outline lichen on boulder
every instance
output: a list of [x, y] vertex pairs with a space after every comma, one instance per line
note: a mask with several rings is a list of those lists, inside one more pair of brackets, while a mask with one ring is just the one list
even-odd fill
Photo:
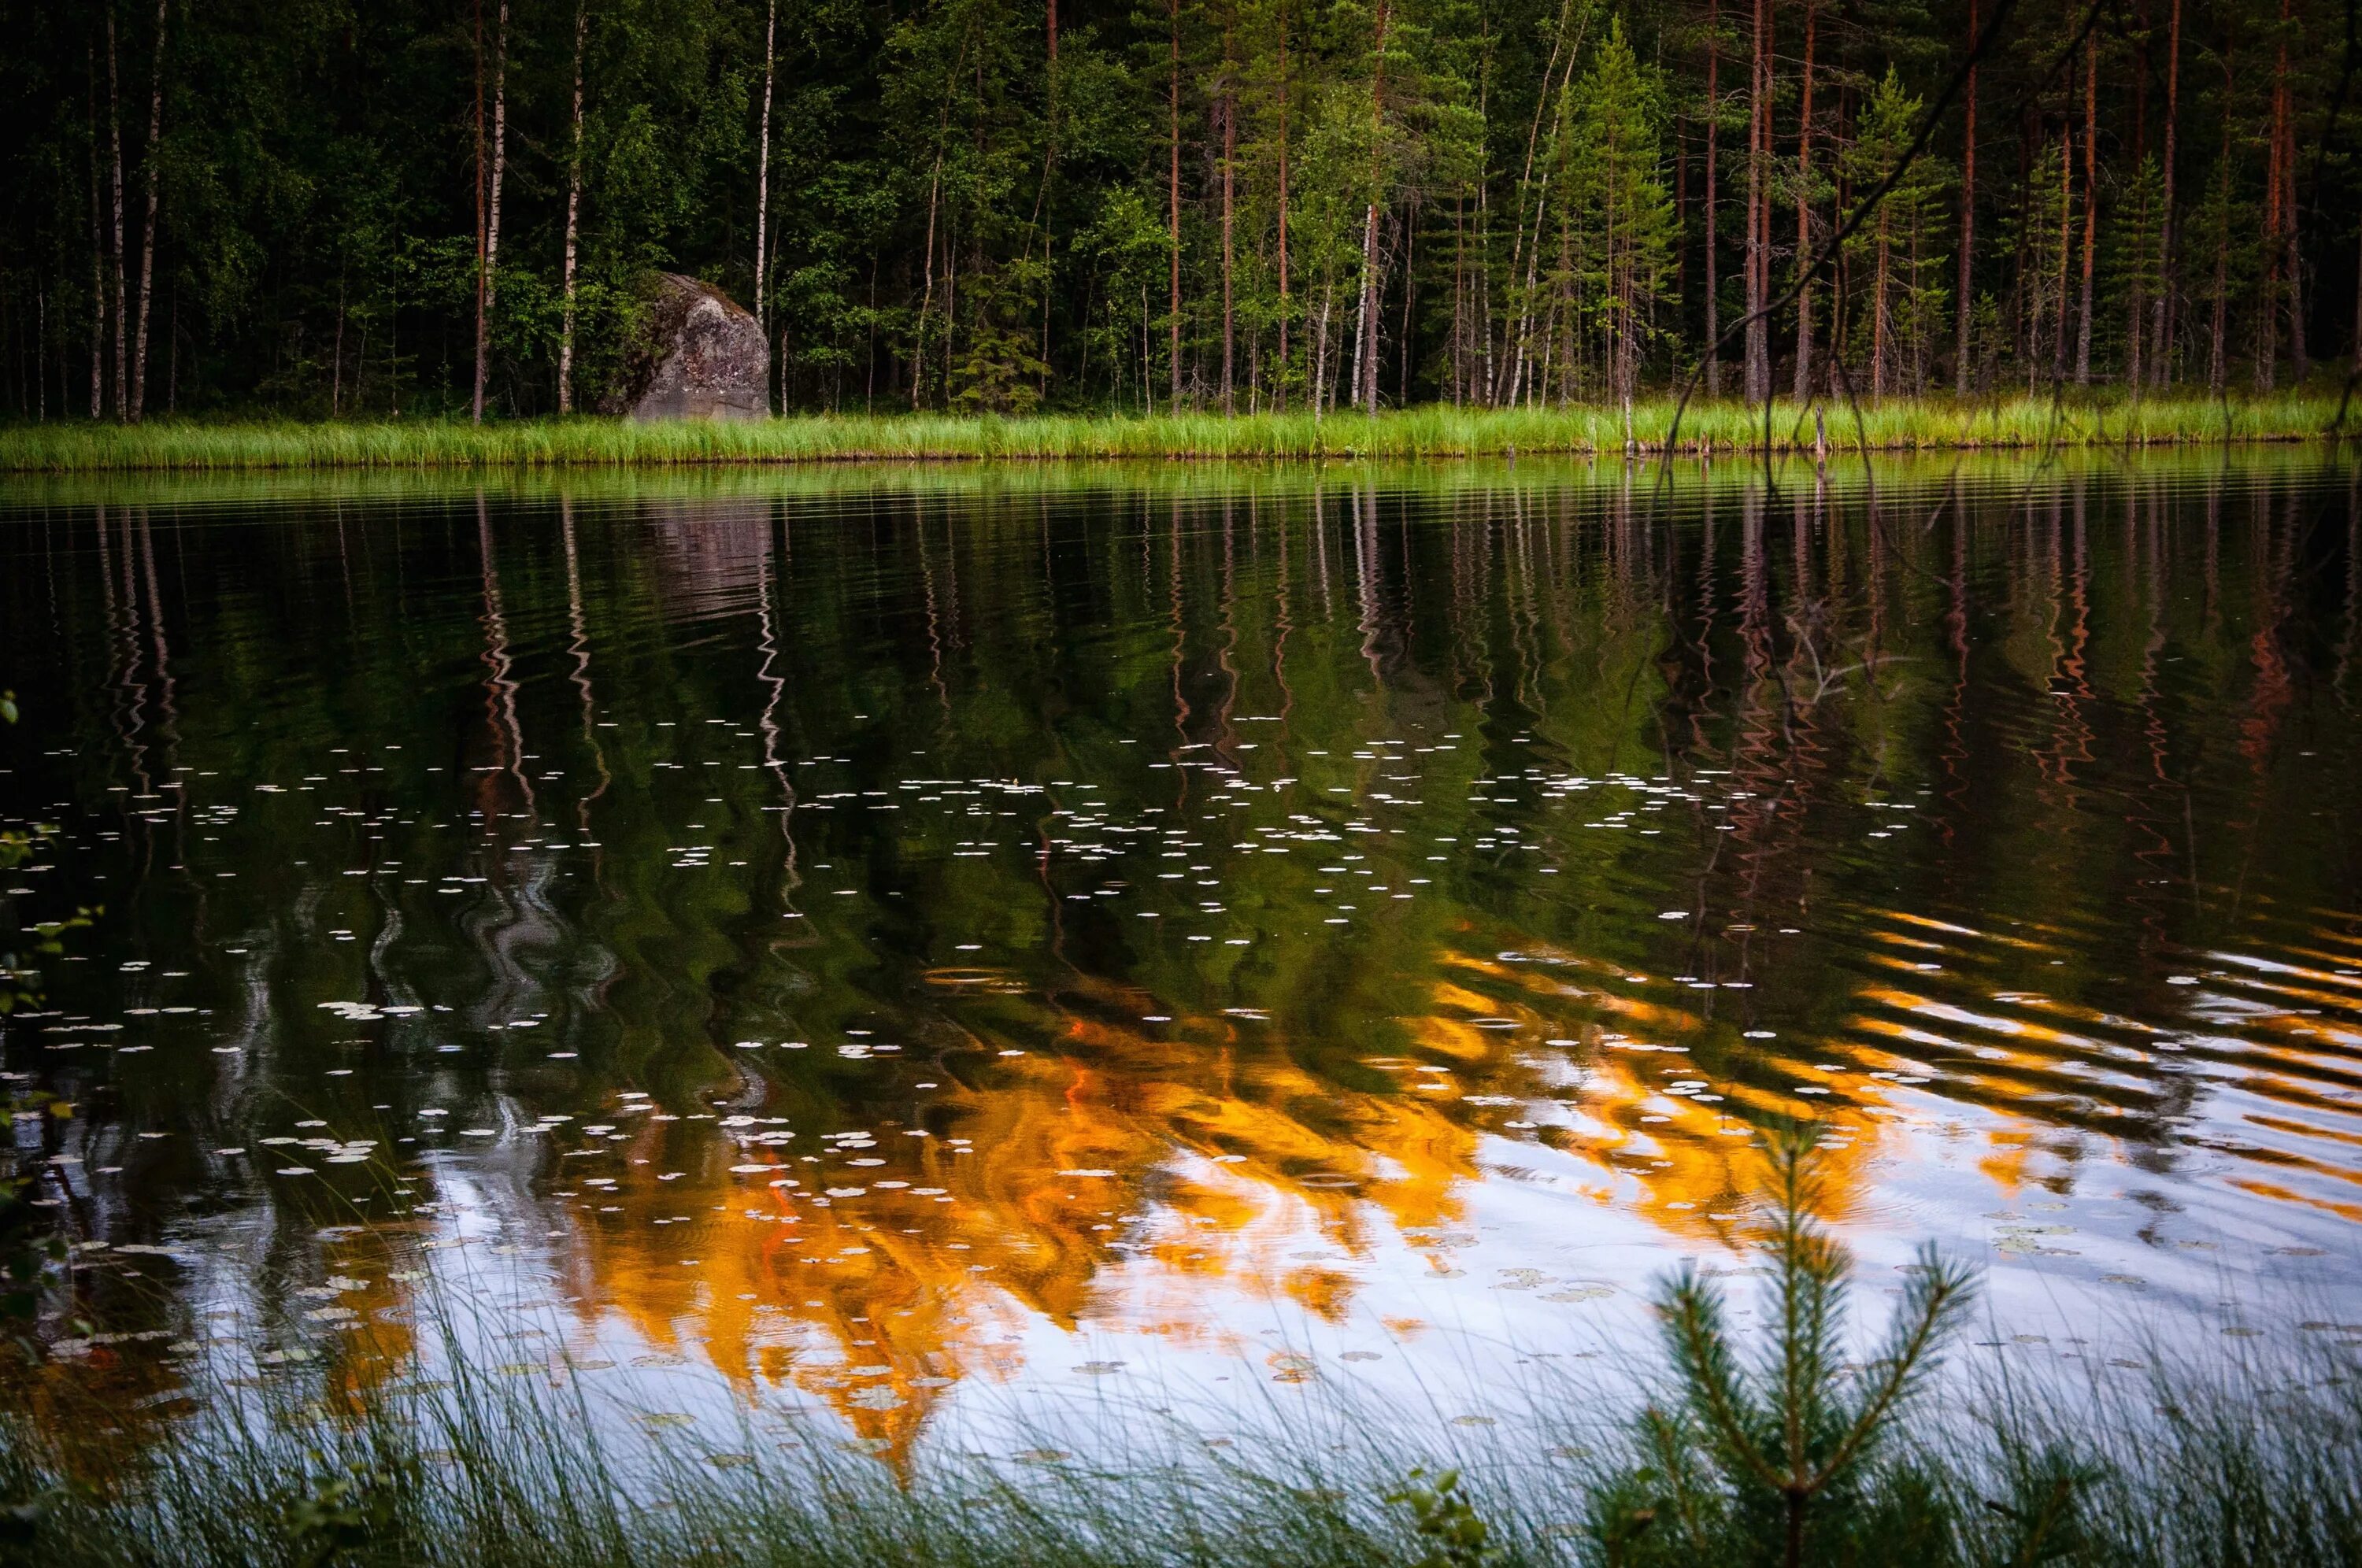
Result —
[[750, 313], [710, 284], [680, 273], [655, 273], [617, 392], [607, 400], [606, 412], [623, 414], [638, 422], [686, 418], [755, 419], [768, 417], [769, 356], [764, 332]]

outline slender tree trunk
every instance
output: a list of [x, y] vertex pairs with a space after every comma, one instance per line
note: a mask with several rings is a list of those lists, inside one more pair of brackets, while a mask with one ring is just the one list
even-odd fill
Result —
[[[947, 100], [939, 121], [938, 147], [930, 182], [927, 226], [922, 258], [924, 280], [922, 304], [914, 335], [911, 400], [914, 411], [921, 407], [924, 377], [925, 351], [924, 337], [930, 315], [934, 287], [935, 240], [944, 142], [948, 118]], [[1143, 368], [1143, 389], [1150, 371], [1144, 358]], [[1143, 304], [1143, 332], [1147, 327]]]
[[1677, 114], [1673, 117], [1673, 165], [1675, 172], [1675, 221], [1672, 231], [1678, 237], [1675, 247], [1675, 285], [1672, 292], [1677, 315], [1685, 313], [1688, 304], [1689, 255], [1686, 238], [1690, 223], [1690, 159], [1686, 115]]
[[754, 315], [767, 335], [766, 306], [768, 254], [767, 249], [768, 167], [771, 145], [770, 124], [775, 82], [777, 0], [770, 0], [767, 15], [766, 56], [760, 130], [754, 294]]
[[[1489, 221], [1489, 161], [1481, 152], [1475, 188], [1476, 209], [1474, 247], [1477, 259], [1470, 286], [1471, 340], [1481, 338], [1481, 348], [1471, 348], [1469, 400], [1490, 403], [1494, 393], [1495, 338], [1492, 329], [1490, 283], [1492, 275]], [[1482, 57], [1478, 96], [1480, 147], [1489, 145], [1489, 115], [1492, 53], [1488, 41]]]
[[506, 39], [509, 13], [508, 0], [501, 0], [498, 9], [498, 26], [494, 59], [493, 132], [484, 259], [484, 314], [480, 325], [480, 338], [476, 375], [476, 403], [479, 420], [484, 400], [489, 364], [487, 329], [497, 302], [498, 261], [505, 162], [505, 85]]
[[2179, 66], [2182, 0], [2171, 0], [2167, 72], [2167, 103], [2162, 157], [2162, 203], [2158, 260], [2158, 295], [2152, 304], [2151, 337], [2148, 368], [2152, 384], [2161, 389], [2171, 385], [2171, 351], [2170, 304], [2174, 293], [2172, 263], [2176, 226], [2175, 187], [2177, 155]]
[[1748, 198], [1746, 372], [1748, 400], [1758, 404], [1771, 395], [1771, 371], [1768, 325], [1762, 315], [1768, 295], [1769, 257], [1767, 168], [1772, 86], [1770, 0], [1754, 0]]
[[1290, 348], [1289, 175], [1289, 83], [1287, 56], [1287, 16], [1284, 0], [1278, 9], [1278, 26], [1277, 239], [1278, 307], [1278, 366], [1274, 387], [1275, 407], [1283, 413], [1286, 408], [1287, 382], [1291, 369]]
[[[2362, 260], [2357, 260], [2357, 270], [2353, 359], [2355, 374], [2362, 377]], [[61, 365], [61, 399], [62, 395], [62, 369]]]
[[1231, 57], [1232, 30], [1226, 18], [1224, 32], [1224, 72], [1221, 101], [1223, 148], [1221, 171], [1222, 279], [1223, 301], [1222, 350], [1220, 392], [1225, 418], [1235, 414], [1233, 376], [1234, 358], [1234, 166], [1236, 151], [1236, 122], [1235, 64]]
[[1348, 392], [1343, 401], [1345, 406], [1359, 407], [1362, 400], [1363, 359], [1367, 338], [1364, 329], [1364, 319], [1370, 304], [1367, 290], [1357, 283], [1354, 298], [1352, 334], [1352, 349], [1348, 366]]
[[90, 367], [90, 416], [94, 422], [104, 416], [104, 349], [106, 329], [104, 242], [98, 138], [95, 123], [95, 41], [89, 48], [88, 67], [89, 106], [85, 120], [90, 150], [91, 241], [93, 300]]
[[[2265, 265], [2262, 293], [2255, 327], [2256, 386], [2269, 391], [2276, 383], [2280, 300], [2280, 269], [2285, 248], [2280, 241], [2282, 216], [2280, 203], [2284, 183], [2280, 163], [2284, 149], [2279, 121], [2279, 97], [2277, 72], [2272, 99], [2273, 117], [2268, 139], [2262, 240]], [[2225, 142], [2226, 158], [2232, 144]]]
[[474, 165], [476, 220], [476, 251], [474, 357], [471, 423], [480, 425], [484, 400], [487, 299], [486, 212], [485, 197], [487, 175], [483, 71], [482, 0], [474, 0], [472, 10], [472, 39], [474, 74]]
[[1181, 396], [1181, 215], [1179, 119], [1180, 64], [1178, 0], [1168, 0], [1169, 72], [1168, 124], [1169, 170], [1168, 173], [1170, 266], [1168, 352], [1169, 367], [1169, 412], [1178, 414]]
[[587, 33], [587, 0], [577, 0], [574, 37], [574, 64], [569, 146], [568, 202], [563, 261], [563, 307], [558, 370], [557, 404], [560, 414], [572, 413], [573, 404], [571, 376], [574, 354], [577, 294], [577, 264], [582, 172], [583, 63]]
[[150, 120], [144, 159], [143, 177], [146, 187], [146, 213], [143, 231], [138, 302], [128, 415], [135, 424], [143, 417], [145, 384], [160, 180], [160, 153], [169, 0], [158, 0]]
[[1872, 332], [1873, 337], [1871, 374], [1873, 400], [1882, 399], [1886, 386], [1890, 330], [1889, 288], [1890, 254], [1888, 210], [1882, 205], [1879, 211], [1875, 248], [1875, 267]]
[[1717, 153], [1719, 131], [1718, 67], [1719, 60], [1719, 0], [1710, 0], [1706, 97], [1704, 207], [1705, 253], [1704, 257], [1705, 360], [1705, 385], [1709, 396], [1720, 395], [1717, 251]]
[[[1054, 279], [1054, 215], [1051, 210], [1051, 182], [1059, 149], [1060, 116], [1063, 105], [1058, 64], [1058, 16], [1056, 0], [1047, 0], [1045, 26], [1045, 68], [1047, 76], [1044, 116], [1045, 131], [1042, 181], [1037, 195], [1037, 213], [1042, 218], [1043, 265], [1037, 400], [1046, 403], [1051, 358], [1051, 307]], [[1088, 347], [1086, 339], [1076, 382], [1083, 385], [1087, 366]]]
[[[2149, 72], [2151, 64], [2150, 46], [2154, 31], [2151, 0], [2137, 0], [2138, 41], [2135, 57], [2135, 127], [2129, 166], [2141, 181], [2145, 204], [2147, 193], [2145, 172]], [[2126, 293], [2126, 386], [2136, 402], [2147, 386], [2146, 349], [2147, 304], [2147, 282], [2135, 262]], [[2155, 211], [2145, 207], [2143, 216], [2154, 220]]]
[[[1543, 232], [1549, 180], [1547, 168], [1535, 195], [1532, 246], [1528, 249], [1524, 203], [1529, 190], [1534, 190], [1533, 167], [1542, 123], [1564, 86], [1565, 74], [1558, 71], [1562, 55], [1571, 72], [1574, 58], [1566, 33], [1573, 0], [1562, 0], [1551, 53], [1542, 77], [1519, 181], [1516, 231], [1507, 270], [1516, 317], [1515, 325], [1504, 321], [1505, 338], [1514, 341], [1514, 353], [1505, 340], [1502, 372], [1507, 380], [1491, 390], [1495, 403], [1515, 405], [1527, 362], [1538, 258]], [[1521, 293], [1518, 270], [1522, 257], [1525, 268]]]
[[109, 50], [109, 100], [112, 150], [112, 186], [114, 311], [114, 410], [118, 421], [128, 419], [127, 376], [127, 276], [125, 215], [125, 175], [122, 141], [116, 24], [111, 6], [106, 24]]
[[1389, 10], [1388, 0], [1377, 0], [1374, 17], [1374, 59], [1372, 101], [1372, 161], [1363, 229], [1361, 328], [1364, 341], [1355, 355], [1363, 381], [1357, 391], [1369, 415], [1378, 413], [1378, 354], [1379, 323], [1377, 258], [1378, 212], [1383, 194], [1384, 94]]
[[2070, 306], [2069, 272], [2072, 252], [2072, 200], [2071, 177], [2074, 156], [2074, 141], [2071, 125], [2063, 127], [2058, 239], [2058, 257], [2055, 280], [2057, 293], [2053, 347], [2053, 386], [2063, 384], [2067, 372], [2067, 339]]
[[340, 418], [342, 382], [341, 379], [342, 353], [347, 310], [346, 280], [340, 276], [335, 331], [332, 352], [331, 419]]
[[2232, 51], [2226, 48], [2220, 56], [2224, 76], [2222, 155], [2218, 161], [2217, 241], [2213, 272], [2210, 342], [2209, 391], [2218, 397], [2224, 392], [2227, 381], [2226, 344], [2227, 292], [2230, 230], [2229, 210], [2231, 161], [2228, 151], [2233, 147], [2235, 126], [2235, 80]]
[[1464, 334], [1467, 283], [1465, 220], [1466, 193], [1464, 185], [1455, 195], [1454, 208], [1452, 312], [1450, 334], [1450, 365], [1451, 400], [1456, 408], [1463, 402], [1466, 389], [1467, 359]]
[[1321, 306], [1317, 322], [1312, 383], [1309, 389], [1316, 424], [1320, 420], [1326, 404], [1330, 400], [1328, 384], [1329, 368], [1330, 329], [1333, 303], [1333, 278], [1324, 276]]
[[1418, 204], [1415, 197], [1407, 207], [1403, 222], [1404, 279], [1404, 298], [1398, 349], [1398, 406], [1407, 406], [1412, 360], [1413, 329], [1416, 277], [1415, 254], [1418, 215]]
[[2096, 144], [2096, 60], [2097, 36], [2095, 31], [2087, 40], [2086, 112], [2083, 151], [2084, 168], [2084, 214], [2076, 372], [2077, 385], [2089, 385], [2093, 307], [2097, 224]]
[[[1956, 342], [1955, 392], [1964, 398], [1970, 393], [1971, 379], [1972, 262], [1975, 238], [1975, 214], [1978, 92], [1977, 67], [1971, 63], [1965, 83], [1965, 119], [1960, 199], [1960, 226], [1956, 301]], [[1971, 50], [1974, 47], [1980, 25], [1977, 0], [1969, 0], [1968, 34]]]
[[[1816, 0], [1807, 0], [1805, 50], [1804, 58], [1800, 113], [1798, 179], [1795, 200], [1796, 215], [1796, 267], [1808, 270], [1812, 256], [1809, 190], [1811, 179], [1812, 110], [1817, 12]], [[1800, 405], [1808, 399], [1813, 349], [1813, 282], [1807, 271], [1799, 293], [1794, 398]]]
[[2294, 374], [2300, 383], [2310, 374], [2310, 360], [2306, 339], [2296, 190], [2296, 148], [2294, 120], [2288, 78], [2288, 36], [2290, 27], [2292, 0], [2281, 0], [2274, 90], [2274, 131], [2281, 145], [2279, 164], [2283, 188], [2278, 202], [2281, 220], [2279, 236], [2284, 252], [2281, 265], [2285, 272], [2290, 357]]

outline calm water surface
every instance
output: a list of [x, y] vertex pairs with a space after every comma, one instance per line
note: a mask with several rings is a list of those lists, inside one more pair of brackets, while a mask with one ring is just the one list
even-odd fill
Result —
[[1826, 1129], [1829, 1211], [1878, 1279], [1926, 1238], [1986, 1264], [2001, 1353], [2097, 1364], [2107, 1322], [2277, 1332], [2362, 1277], [2362, 937], [2356, 467], [2318, 448], [2135, 464], [1914, 463], [1841, 471], [1550, 467], [1357, 470], [864, 470], [584, 480], [21, 483], [0, 493], [0, 668], [26, 712], [0, 743], [0, 818], [56, 828], [0, 892], [12, 923], [100, 910], [42, 969], [47, 999], [0, 1025], [17, 1160], [83, 1247], [60, 1370], [166, 1412], [190, 1364], [409, 1376], [435, 1290], [463, 1286], [474, 1334], [512, 1374], [590, 1378], [650, 1408], [800, 1409], [876, 1452], [901, 1453], [1016, 1393], [1082, 1402], [1180, 1385], [1264, 1410], [1324, 1380], [1379, 1393], [1405, 1422], [1479, 1422], [1536, 1362], [1634, 1351], [1649, 1280], [1685, 1257], [1733, 1271], [1759, 1222], [1760, 1131], [1801, 1119]]

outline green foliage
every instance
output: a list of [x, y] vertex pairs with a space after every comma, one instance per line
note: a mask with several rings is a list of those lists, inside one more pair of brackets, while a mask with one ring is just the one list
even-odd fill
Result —
[[1810, 1135], [1798, 1133], [1774, 1144], [1776, 1219], [1760, 1249], [1772, 1275], [1764, 1315], [1771, 1326], [1764, 1347], [1751, 1361], [1734, 1344], [1720, 1289], [1687, 1269], [1663, 1285], [1657, 1300], [1675, 1393], [1643, 1414], [1636, 1435], [1644, 1462], [1600, 1489], [1594, 1501], [1595, 1531], [1626, 1561], [1783, 1564], [1922, 1561], [1944, 1549], [1951, 1530], [1937, 1479], [1899, 1448], [1899, 1435], [1975, 1294], [1970, 1275], [1926, 1248], [1909, 1271], [1890, 1328], [1874, 1355], [1859, 1366], [1849, 1361], [1848, 1256], [1813, 1217], [1820, 1202]]
[[1500, 1560], [1502, 1553], [1491, 1543], [1491, 1530], [1460, 1490], [1461, 1473], [1451, 1469], [1431, 1475], [1424, 1467], [1412, 1469], [1402, 1486], [1385, 1494], [1385, 1502], [1407, 1510], [1423, 1551], [1412, 1561], [1413, 1568], [1483, 1568]]
[[[1941, 199], [1948, 178], [1940, 161], [1924, 157], [1912, 161], [1868, 225], [1849, 241], [1854, 263], [1868, 275], [1868, 297], [1855, 325], [1855, 356], [1870, 367], [1870, 391], [1879, 395], [1893, 392], [1926, 393], [1936, 342], [1951, 321], [1951, 291], [1942, 282], [1953, 249]], [[1906, 90], [1898, 72], [1891, 65], [1864, 106], [1860, 134], [1847, 155], [1848, 169], [1858, 188], [1874, 184], [1900, 163], [1926, 111], [1923, 99]]]
[[1640, 66], [1625, 37], [1621, 17], [1611, 17], [1608, 33], [1569, 97], [1564, 221], [1569, 230], [1565, 253], [1573, 263], [1574, 309], [1605, 341], [1608, 368], [1603, 391], [1620, 402], [1635, 395], [1643, 352], [1655, 333], [1656, 307], [1667, 293], [1675, 239], [1673, 204], [1659, 176], [1667, 97], [1660, 72]]

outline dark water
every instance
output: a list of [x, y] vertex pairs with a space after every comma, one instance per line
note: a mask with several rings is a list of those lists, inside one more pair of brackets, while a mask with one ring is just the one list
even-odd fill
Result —
[[1756, 1222], [1760, 1131], [1802, 1117], [1826, 1129], [1829, 1210], [1873, 1271], [1927, 1237], [1985, 1263], [1995, 1312], [2036, 1318], [2065, 1357], [2103, 1318], [2218, 1321], [2362, 1281], [2362, 899], [2357, 899], [2357, 474], [2347, 456], [2317, 449], [2124, 464], [1918, 463], [1831, 473], [1584, 469], [895, 470], [511, 483], [114, 481], [0, 491], [0, 667], [25, 715], [0, 741], [0, 817], [52, 827], [0, 881], [11, 923], [98, 911], [38, 968], [46, 998], [0, 1026], [17, 1160], [82, 1250], [61, 1365], [165, 1408], [188, 1357], [398, 1375], [427, 1283], [459, 1279], [545, 1316], [501, 1354], [537, 1373], [562, 1349], [616, 1383], [805, 1400], [877, 1450], [903, 1449], [974, 1390], [1157, 1377], [1429, 1382], [1449, 1363], [1479, 1392], [1530, 1351], [1640, 1333], [1638, 1291], [1683, 1255], [1730, 1267]]

